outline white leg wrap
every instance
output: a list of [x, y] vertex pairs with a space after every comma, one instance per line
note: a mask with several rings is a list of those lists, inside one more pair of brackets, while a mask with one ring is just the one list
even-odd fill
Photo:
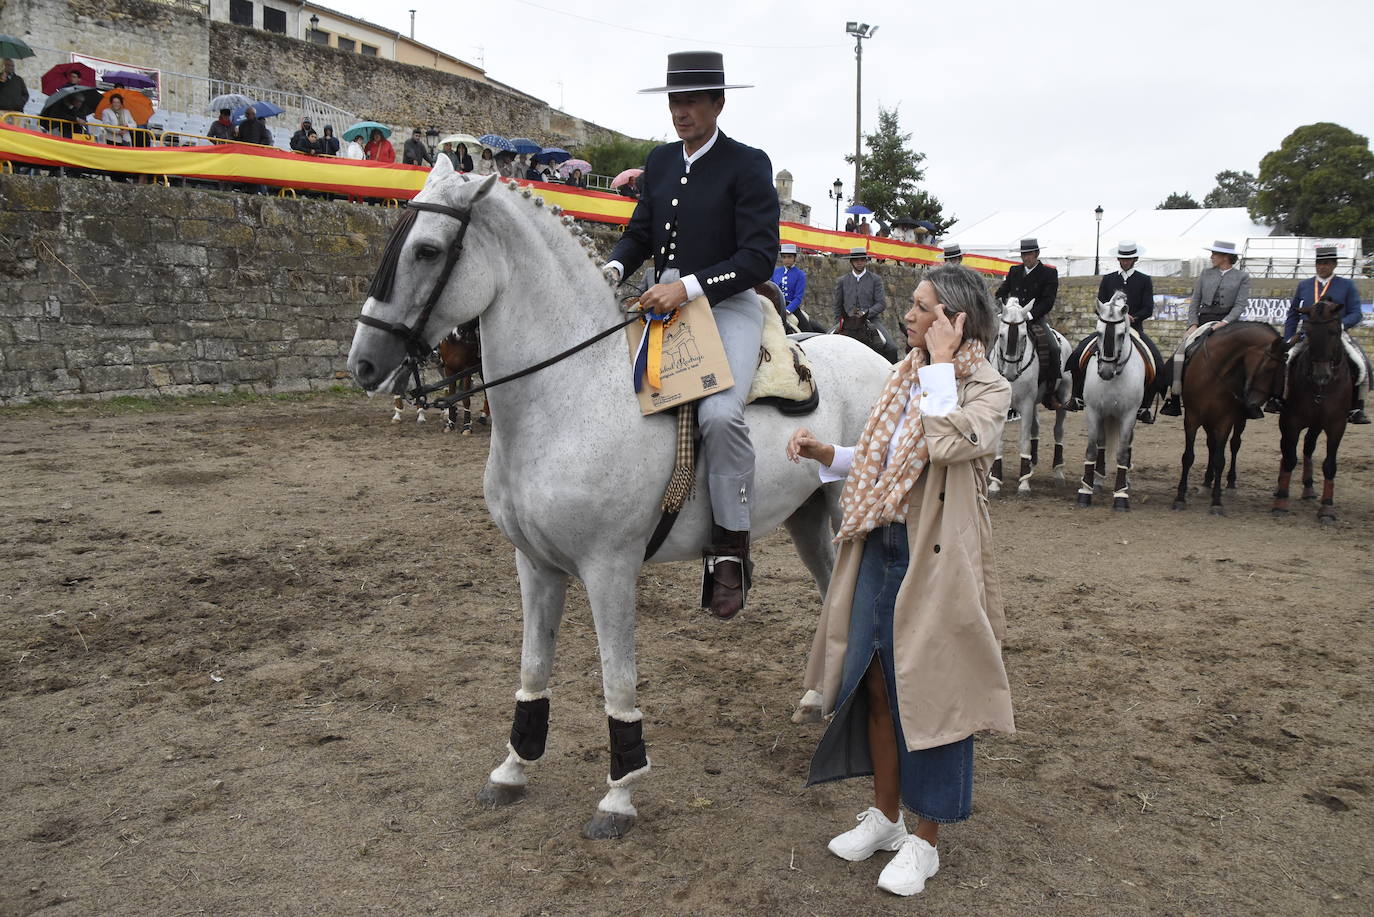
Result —
[[628, 788], [636, 781], [648, 773], [651, 768], [651, 760], [646, 757], [646, 762], [644, 766], [622, 776], [621, 778], [613, 780], [608, 775], [607, 780], [608, 787], [613, 790], [619, 788]]
[[632, 818], [637, 817], [637, 811], [631, 802], [631, 789], [626, 786], [613, 786], [597, 805], [598, 811], [605, 813], [628, 816]]
[[823, 697], [820, 692], [813, 689], [808, 689], [804, 694], [798, 706], [802, 708], [821, 708], [823, 704]]
[[1113, 492], [1113, 497], [1116, 499], [1129, 499], [1130, 495], [1128, 489], [1124, 489]]
[[524, 768], [531, 763], [520, 758], [508, 744], [509, 753], [504, 762], [490, 773], [489, 777], [490, 783], [511, 786], [524, 786], [528, 783]]

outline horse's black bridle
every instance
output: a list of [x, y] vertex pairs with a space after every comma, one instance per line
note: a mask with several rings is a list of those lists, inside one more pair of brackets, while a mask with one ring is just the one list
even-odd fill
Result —
[[[491, 381], [460, 391], [428, 403], [426, 396], [471, 374], [480, 366], [480, 353], [476, 363], [461, 368], [439, 382], [427, 386], [423, 385], [419, 368], [432, 349], [426, 346], [424, 330], [446, 286], [463, 250], [463, 242], [471, 221], [471, 209], [411, 200], [405, 204], [408, 208], [447, 215], [459, 221], [460, 226], [447, 251], [443, 268], [413, 326], [387, 322], [362, 314], [357, 317], [358, 322], [401, 338], [405, 344], [409, 369], [416, 385], [406, 396], [419, 407], [444, 410], [478, 393], [544, 369], [584, 349], [640, 319], [637, 313], [554, 356], [526, 368]], [[387, 277], [383, 285], [390, 290], [390, 278], [400, 257], [408, 227], [404, 217], [388, 245], [373, 285], [377, 289], [383, 276]]]
[[1028, 328], [1022, 328], [1030, 323], [1027, 318], [1019, 322], [1012, 322], [1001, 318], [1000, 323], [1009, 328], [1006, 338], [1008, 345], [1015, 348], [1015, 354], [1009, 354], [999, 344], [995, 351], [1003, 366], [1011, 368], [1015, 371], [1015, 375], [1007, 375], [1008, 380], [1013, 381], [1030, 366], [1031, 360], [1024, 359], [1027, 351], [1026, 342], [1029, 336]]
[[[1117, 337], [1115, 326], [1126, 324], [1127, 319], [1107, 320], [1099, 315], [1099, 321], [1107, 327], [1106, 331], [1100, 335], [1099, 348], [1099, 361], [1117, 367], [1118, 372], [1125, 363], [1129, 361], [1131, 349], [1129, 330], [1121, 337], [1121, 347], [1114, 353], [1108, 353], [1109, 349], [1116, 347]], [[1107, 345], [1110, 339], [1111, 348]]]
[[[404, 324], [386, 322], [361, 313], [357, 319], [359, 323], [381, 330], [398, 337], [405, 343], [407, 354], [416, 368], [432, 349], [425, 345], [424, 330], [462, 252], [464, 239], [471, 221], [470, 209], [412, 200], [406, 203], [406, 207], [414, 210], [438, 213], [449, 216], [459, 221], [460, 226], [448, 248], [443, 268], [414, 325], [409, 327]], [[378, 272], [389, 269], [394, 271], [395, 264], [383, 265]], [[388, 252], [387, 257], [393, 256], [399, 260], [399, 248], [394, 252]], [[416, 377], [418, 383], [418, 369]]]

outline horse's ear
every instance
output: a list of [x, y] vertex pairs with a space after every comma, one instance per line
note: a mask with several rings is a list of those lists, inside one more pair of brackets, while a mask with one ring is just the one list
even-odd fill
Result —
[[431, 169], [426, 180], [426, 185], [439, 181], [447, 177], [454, 172], [451, 161], [447, 155], [440, 155]]
[[487, 194], [494, 186], [499, 177], [498, 173], [494, 172], [480, 182], [469, 203], [474, 204]]

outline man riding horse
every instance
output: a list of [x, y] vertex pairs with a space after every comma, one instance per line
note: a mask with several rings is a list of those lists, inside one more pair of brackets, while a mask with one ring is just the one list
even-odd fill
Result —
[[848, 256], [851, 271], [838, 280], [834, 291], [833, 306], [839, 332], [859, 340], [874, 350], [882, 352], [884, 342], [873, 325], [886, 307], [885, 288], [882, 279], [874, 272], [868, 271], [869, 259], [867, 249], [861, 246], [850, 249]]
[[[1168, 369], [1168, 398], [1159, 413], [1169, 416], [1182, 416], [1181, 395], [1185, 356], [1189, 345], [1202, 327], [1215, 322], [1214, 330], [1239, 320], [1248, 304], [1251, 275], [1236, 266], [1240, 256], [1233, 242], [1219, 240], [1207, 249], [1211, 254], [1211, 266], [1199, 275], [1192, 294], [1189, 313], [1189, 326], [1177, 347]], [[1246, 405], [1246, 419], [1262, 419], [1263, 413], [1253, 405]]]
[[[1353, 280], [1334, 275], [1337, 262], [1336, 246], [1317, 246], [1315, 253], [1316, 275], [1299, 283], [1291, 302], [1284, 326], [1284, 339], [1293, 344], [1289, 359], [1294, 361], [1306, 346], [1305, 337], [1298, 334], [1303, 309], [1309, 309], [1323, 300], [1330, 300], [1341, 305], [1342, 332], [1341, 339], [1351, 364], [1355, 381], [1354, 404], [1349, 416], [1349, 423], [1370, 424], [1364, 408], [1370, 385], [1371, 368], [1368, 357], [1347, 332], [1363, 320], [1359, 293]], [[1265, 408], [1277, 414], [1281, 408], [1281, 398], [1274, 398]]]
[[[1118, 243], [1116, 254], [1121, 270], [1102, 276], [1097, 297], [1100, 303], [1108, 303], [1116, 292], [1123, 291], [1126, 296], [1130, 328], [1150, 352], [1156, 373], [1162, 375], [1163, 359], [1155, 343], [1145, 334], [1144, 323], [1153, 316], [1154, 307], [1152, 278], [1134, 269], [1142, 250], [1134, 241], [1124, 240]], [[1068, 367], [1073, 379], [1072, 399], [1068, 410], [1077, 411], [1083, 408], [1084, 367], [1082, 357], [1085, 350], [1097, 340], [1096, 332], [1082, 339], [1068, 359]], [[1155, 422], [1150, 407], [1158, 386], [1147, 386], [1137, 415], [1138, 420], [1147, 424]]]
[[701, 400], [697, 408], [713, 518], [712, 540], [704, 555], [711, 614], [730, 619], [743, 607], [749, 583], [750, 500], [754, 482], [755, 455], [743, 409], [759, 357], [764, 319], [753, 287], [770, 279], [779, 249], [779, 204], [768, 154], [733, 140], [717, 130], [717, 120], [724, 106], [724, 90], [748, 87], [725, 84], [722, 55], [714, 52], [679, 52], [668, 55], [667, 85], [640, 91], [667, 94], [673, 125], [682, 142], [660, 145], [649, 153], [640, 179], [641, 195], [630, 221], [604, 269], [617, 280], [634, 272], [647, 258], [653, 257], [652, 284], [638, 301], [642, 309], [662, 314], [704, 295], [711, 305], [735, 385]]
[[1040, 261], [1040, 248], [1035, 238], [1021, 240], [1019, 250], [1023, 264], [1011, 266], [1004, 282], [999, 286], [995, 294], [999, 303], [1005, 304], [1010, 297], [1015, 297], [1022, 305], [1032, 305], [1028, 327], [1039, 361], [1039, 377], [1041, 381], [1040, 400], [1048, 410], [1058, 410], [1061, 406], [1055, 392], [1057, 380], [1061, 378], [1063, 366], [1061, 353], [1054, 335], [1050, 334], [1046, 319], [1055, 304], [1058, 286], [1057, 269]]

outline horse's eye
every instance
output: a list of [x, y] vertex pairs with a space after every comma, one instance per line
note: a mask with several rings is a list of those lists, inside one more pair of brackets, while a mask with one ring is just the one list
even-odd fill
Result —
[[430, 260], [438, 257], [440, 253], [440, 249], [435, 246], [427, 244], [421, 244], [416, 247], [415, 256], [418, 260]]

